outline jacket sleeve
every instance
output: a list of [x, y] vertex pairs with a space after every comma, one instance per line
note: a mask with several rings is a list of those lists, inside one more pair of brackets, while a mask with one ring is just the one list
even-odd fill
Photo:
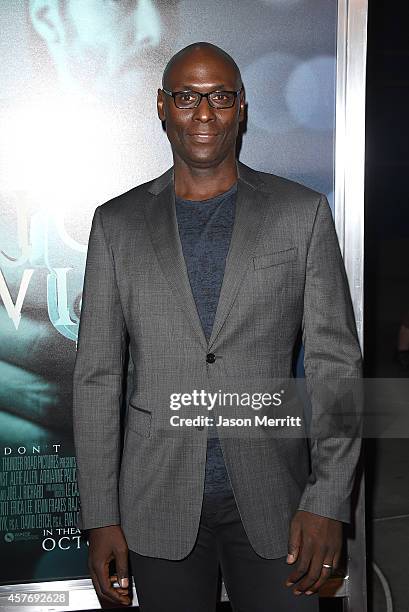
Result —
[[311, 453], [311, 473], [297, 508], [345, 522], [351, 522], [351, 495], [361, 447], [362, 403], [361, 385], [362, 369], [362, 359], [348, 282], [330, 207], [325, 196], [321, 196], [317, 209], [308, 249], [305, 284], [302, 330], [303, 335], [305, 382], [311, 405], [310, 447]]
[[73, 374], [73, 426], [74, 442], [77, 464], [77, 477], [80, 499], [80, 510], [77, 525], [80, 529], [89, 529], [120, 523], [118, 492], [121, 441], [120, 436], [120, 411], [122, 400], [123, 365], [127, 343], [127, 332], [118, 292], [112, 252], [105, 235], [99, 205], [94, 214], [89, 239], [84, 280], [76, 359]]

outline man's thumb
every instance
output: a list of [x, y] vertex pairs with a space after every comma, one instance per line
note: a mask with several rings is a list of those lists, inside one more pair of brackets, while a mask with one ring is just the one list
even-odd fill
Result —
[[128, 588], [129, 584], [128, 571], [128, 566], [127, 559], [117, 558], [115, 563], [116, 565], [118, 584], [123, 588]]
[[288, 552], [286, 562], [289, 563], [294, 563], [298, 557], [300, 546], [300, 536], [301, 532], [299, 528], [296, 524], [292, 524], [290, 534], [288, 545]]

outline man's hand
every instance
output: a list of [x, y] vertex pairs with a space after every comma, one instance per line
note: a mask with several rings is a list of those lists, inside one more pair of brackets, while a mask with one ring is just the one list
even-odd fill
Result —
[[[128, 547], [120, 525], [113, 525], [99, 528], [91, 529], [89, 533], [89, 543], [88, 566], [95, 590], [99, 598], [104, 599], [112, 603], [119, 604], [128, 605], [132, 602], [129, 593], [128, 562]], [[116, 570], [116, 575], [112, 576], [109, 575], [109, 564], [111, 560], [115, 560]], [[117, 581], [121, 586], [116, 588], [111, 585]]]
[[[302, 510], [298, 510], [291, 521], [287, 562], [292, 564], [298, 559], [297, 565], [286, 581], [285, 586], [291, 586], [300, 580], [293, 592], [296, 596], [304, 593], [308, 595], [315, 593], [324, 584], [338, 564], [342, 548], [342, 522]], [[324, 567], [323, 564], [331, 565], [333, 569]]]

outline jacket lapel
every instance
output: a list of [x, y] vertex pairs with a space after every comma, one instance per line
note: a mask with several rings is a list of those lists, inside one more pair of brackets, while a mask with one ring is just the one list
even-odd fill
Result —
[[266, 195], [248, 184], [239, 174], [234, 226], [229, 249], [227, 256], [223, 281], [209, 343], [209, 348], [213, 345], [224, 324], [232, 306], [248, 268], [253, 253], [257, 245], [258, 236], [267, 210]]
[[235, 217], [230, 246], [227, 256], [223, 281], [210, 339], [208, 344], [203, 330], [191, 289], [178, 230], [175, 205], [174, 180], [173, 167], [152, 182], [149, 190], [155, 197], [145, 204], [145, 215], [153, 246], [162, 270], [200, 343], [207, 352], [213, 345], [228, 315], [248, 267], [249, 261], [256, 247], [258, 235], [267, 209], [267, 195], [258, 189], [263, 184], [257, 173], [237, 160], [238, 176], [238, 185]]
[[173, 182], [173, 173], [168, 172], [158, 178], [162, 179], [160, 186], [156, 183], [155, 187], [160, 189], [155, 198], [145, 204], [145, 216], [153, 247], [164, 275], [170, 285], [175, 297], [184, 311], [201, 345], [206, 349], [207, 343], [190, 286], [190, 283], [181, 245], [177, 223]]

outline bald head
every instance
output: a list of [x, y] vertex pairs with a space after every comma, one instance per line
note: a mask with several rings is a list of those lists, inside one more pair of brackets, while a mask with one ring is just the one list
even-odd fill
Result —
[[195, 42], [178, 51], [168, 62], [164, 70], [162, 78], [162, 88], [167, 89], [172, 87], [170, 83], [172, 76], [178, 74], [179, 70], [183, 69], [183, 65], [191, 61], [201, 63], [217, 60], [225, 64], [227, 73], [232, 75], [235, 80], [238, 90], [242, 85], [242, 81], [240, 71], [235, 61], [229, 54], [219, 47], [209, 42]]

